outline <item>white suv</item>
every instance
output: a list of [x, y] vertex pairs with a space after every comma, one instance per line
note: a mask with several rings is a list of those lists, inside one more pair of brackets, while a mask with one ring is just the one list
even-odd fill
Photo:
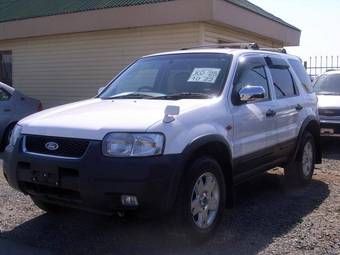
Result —
[[255, 44], [233, 44], [222, 47], [202, 47], [158, 54], [144, 57], [131, 64], [109, 83], [95, 98], [50, 109], [30, 116], [19, 122], [13, 133], [10, 145], [5, 149], [4, 174], [11, 186], [30, 196], [37, 206], [47, 211], [57, 210], [65, 206], [109, 214], [133, 210], [154, 214], [174, 212], [179, 223], [193, 238], [206, 238], [215, 230], [221, 220], [225, 206], [232, 205], [233, 187], [276, 166], [284, 167], [288, 176], [301, 183], [306, 183], [311, 180], [315, 163], [321, 162], [319, 121], [316, 95], [310, 91], [310, 82], [300, 60], [294, 56], [258, 48]]
[[333, 135], [338, 136], [340, 133], [340, 70], [336, 71], [329, 71], [319, 77], [315, 82], [314, 89], [318, 97], [318, 105], [320, 118], [321, 134], [324, 135], [331, 136]]

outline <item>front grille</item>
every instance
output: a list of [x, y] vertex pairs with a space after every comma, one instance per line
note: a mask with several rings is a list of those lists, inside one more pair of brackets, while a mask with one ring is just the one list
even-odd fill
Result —
[[[85, 152], [89, 145], [89, 141], [87, 140], [70, 138], [52, 137], [45, 136], [27, 135], [24, 140], [24, 147], [27, 152], [42, 154], [57, 156], [66, 157], [79, 158], [83, 156]], [[47, 148], [47, 144], [58, 144], [52, 150]]]
[[319, 109], [319, 114], [323, 116], [340, 116], [340, 109]]

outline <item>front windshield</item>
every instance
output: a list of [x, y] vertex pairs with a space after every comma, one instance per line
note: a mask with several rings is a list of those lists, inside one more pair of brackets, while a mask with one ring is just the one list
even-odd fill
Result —
[[319, 94], [328, 94], [333, 95], [331, 94], [339, 95], [340, 93], [340, 74], [327, 74], [320, 76], [317, 80], [314, 87], [316, 93]]
[[196, 53], [194, 54], [179, 54], [156, 56], [143, 58], [137, 61], [133, 64], [111, 83], [99, 97], [103, 99], [137, 98], [146, 99], [168, 99], [197, 98], [201, 99], [208, 98], [219, 95], [222, 91], [231, 62], [232, 58], [230, 55], [217, 53]]

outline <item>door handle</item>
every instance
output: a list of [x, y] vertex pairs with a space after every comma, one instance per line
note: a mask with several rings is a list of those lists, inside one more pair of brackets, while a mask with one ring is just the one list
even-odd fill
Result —
[[299, 104], [296, 104], [298, 105], [294, 108], [298, 111], [301, 111], [303, 108], [303, 106]]
[[4, 109], [4, 112], [10, 112], [12, 110], [10, 109]]
[[271, 109], [270, 109], [266, 112], [266, 116], [269, 117], [274, 117], [276, 115], [276, 111], [275, 111]]

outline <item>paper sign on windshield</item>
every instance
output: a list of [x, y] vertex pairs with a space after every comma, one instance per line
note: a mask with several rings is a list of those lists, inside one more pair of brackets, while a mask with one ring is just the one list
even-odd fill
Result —
[[216, 80], [221, 70], [222, 69], [214, 68], [195, 68], [192, 73], [188, 80], [188, 82], [196, 82], [211, 83], [215, 83]]

